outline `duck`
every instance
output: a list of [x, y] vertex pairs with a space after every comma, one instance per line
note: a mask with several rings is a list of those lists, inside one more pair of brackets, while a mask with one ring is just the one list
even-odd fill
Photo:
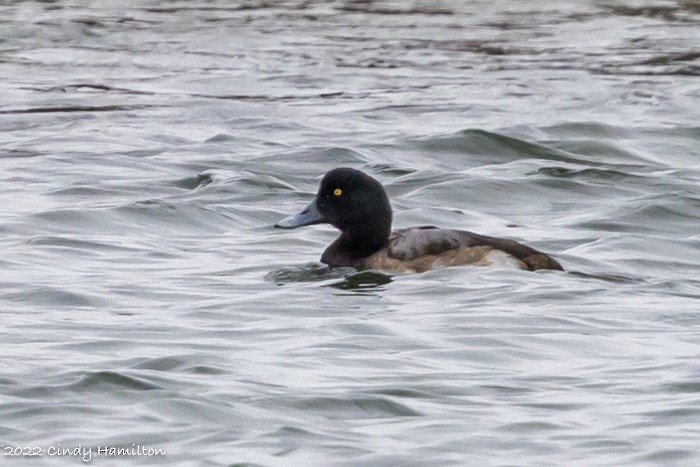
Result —
[[493, 237], [462, 230], [445, 229], [432, 226], [419, 226], [392, 230], [392, 210], [387, 193], [381, 183], [366, 173], [353, 168], [343, 167], [331, 170], [324, 175], [314, 200], [298, 213], [283, 219], [275, 224], [275, 228], [292, 229], [326, 222], [341, 231], [340, 236], [331, 243], [321, 256], [321, 262], [332, 268], [341, 267], [351, 267], [356, 269], [399, 270], [410, 272], [423, 272], [434, 268], [464, 265], [486, 266], [504, 265], [530, 271], [543, 270], [563, 270], [562, 266], [551, 256], [511, 239]]

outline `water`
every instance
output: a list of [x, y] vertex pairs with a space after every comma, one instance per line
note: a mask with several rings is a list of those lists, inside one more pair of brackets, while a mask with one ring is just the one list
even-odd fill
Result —
[[[700, 8], [695, 1], [469, 2], [280, 1], [66, 2], [13, 1], [0, 5], [0, 246], [0, 343], [0, 439], [3, 465], [81, 465], [80, 455], [57, 455], [57, 447], [91, 449], [95, 465], [419, 466], [428, 465], [689, 465], [700, 464], [700, 235], [700, 128], [697, 123], [700, 92]], [[325, 272], [314, 263], [337, 233], [323, 225], [289, 232], [272, 229], [273, 223], [309, 203], [324, 172], [339, 165], [359, 168], [382, 180], [391, 195], [396, 227], [429, 224], [515, 238], [554, 255], [567, 273], [460, 267], [413, 274]], [[110, 456], [97, 452], [102, 447], [161, 449], [163, 454]], [[19, 447], [38, 448], [41, 458], [6, 455]]]

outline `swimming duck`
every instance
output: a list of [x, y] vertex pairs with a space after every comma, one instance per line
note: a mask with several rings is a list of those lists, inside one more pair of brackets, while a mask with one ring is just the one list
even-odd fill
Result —
[[322, 179], [316, 198], [307, 207], [296, 214], [278, 222], [274, 227], [288, 229], [321, 223], [329, 223], [341, 231], [341, 235], [326, 249], [320, 261], [332, 267], [353, 267], [359, 269], [400, 270], [420, 272], [439, 266], [509, 264], [522, 269], [531, 270], [546, 269], [563, 270], [560, 264], [548, 255], [513, 240], [485, 236], [467, 231], [443, 229], [431, 226], [414, 227], [391, 231], [392, 211], [386, 191], [377, 180], [358, 170], [350, 168], [337, 168], [327, 173]]

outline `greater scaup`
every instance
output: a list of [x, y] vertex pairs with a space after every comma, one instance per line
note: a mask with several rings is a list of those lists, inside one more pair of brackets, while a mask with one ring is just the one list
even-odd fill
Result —
[[289, 229], [320, 223], [328, 223], [341, 230], [341, 235], [326, 249], [320, 261], [332, 267], [347, 267], [380, 269], [396, 269], [422, 272], [436, 266], [471, 265], [490, 265], [496, 263], [509, 263], [518, 268], [530, 270], [546, 269], [563, 270], [560, 264], [548, 255], [513, 240], [490, 237], [466, 231], [442, 229], [430, 225], [391, 231], [392, 211], [386, 192], [379, 182], [361, 171], [350, 168], [337, 168], [329, 172], [323, 177], [316, 197], [312, 203], [297, 214], [281, 220], [274, 227]]

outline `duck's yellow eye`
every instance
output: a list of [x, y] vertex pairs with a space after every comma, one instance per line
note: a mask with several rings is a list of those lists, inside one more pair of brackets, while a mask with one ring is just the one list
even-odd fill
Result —
[[342, 195], [343, 191], [339, 188], [336, 188], [333, 193], [334, 195], [334, 196], [338, 197]]

